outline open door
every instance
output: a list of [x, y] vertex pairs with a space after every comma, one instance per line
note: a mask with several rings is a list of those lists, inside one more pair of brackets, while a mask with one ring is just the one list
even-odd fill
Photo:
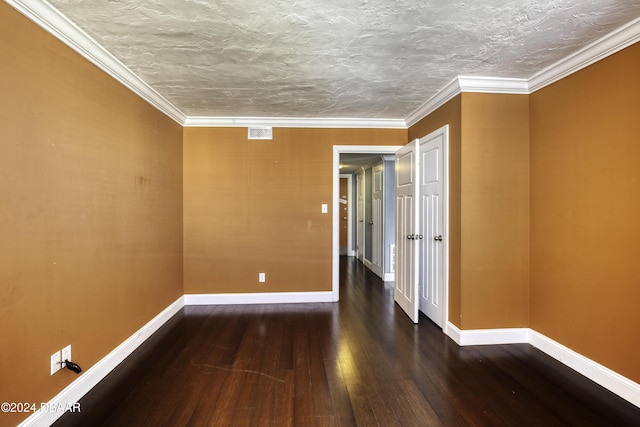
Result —
[[445, 311], [446, 297], [446, 247], [447, 243], [446, 218], [447, 195], [445, 189], [445, 181], [447, 177], [447, 170], [445, 161], [449, 128], [445, 126], [420, 139], [419, 148], [420, 156], [419, 185], [420, 205], [421, 216], [419, 220], [419, 226], [424, 239], [419, 241], [419, 274], [420, 292], [419, 309], [442, 329], [446, 321]]
[[418, 322], [419, 297], [418, 276], [419, 265], [418, 260], [418, 243], [422, 238], [417, 229], [417, 218], [419, 218], [419, 204], [415, 194], [418, 189], [418, 178], [419, 140], [415, 140], [396, 152], [396, 264], [396, 272], [394, 294], [394, 299], [414, 323]]
[[364, 220], [365, 188], [364, 173], [361, 171], [356, 174], [357, 199], [356, 203], [357, 231], [356, 254], [357, 258], [364, 263], [365, 255], [365, 229]]

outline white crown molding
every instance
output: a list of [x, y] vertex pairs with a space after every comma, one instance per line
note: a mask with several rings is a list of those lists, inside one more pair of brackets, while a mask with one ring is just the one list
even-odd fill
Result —
[[570, 55], [531, 77], [529, 81], [530, 92], [532, 93], [545, 87], [596, 62], [609, 56], [639, 41], [640, 39], [640, 18], [638, 18], [617, 29], [582, 49]]
[[326, 292], [276, 292], [254, 293], [235, 293], [213, 294], [184, 294], [185, 305], [219, 305], [242, 304], [268, 304], [301, 303], [334, 302], [332, 291]]
[[573, 54], [559, 61], [528, 79], [462, 76], [456, 77], [437, 93], [414, 111], [406, 119], [296, 118], [187, 116], [135, 74], [110, 53], [45, 0], [4, 0], [10, 5], [50, 33], [172, 119], [186, 127], [237, 127], [260, 126], [306, 128], [370, 128], [407, 129], [442, 106], [460, 93], [467, 92], [516, 94], [530, 94], [617, 52], [635, 43], [640, 40], [640, 17], [632, 21]]
[[435, 111], [456, 96], [461, 93], [458, 77], [456, 77], [437, 93], [419, 107], [405, 119], [407, 128], [412, 126]]
[[516, 94], [529, 94], [529, 84], [527, 79], [507, 78], [503, 78], [476, 76], [459, 76], [457, 78], [459, 86], [461, 92]]
[[238, 127], [261, 126], [299, 128], [349, 128], [406, 129], [407, 126], [404, 119], [363, 119], [341, 118], [306, 118], [284, 117], [280, 118], [276, 117], [222, 117], [188, 116], [184, 123], [184, 127]]
[[162, 326], [184, 307], [184, 297], [181, 296], [107, 355], [90, 368], [83, 372], [70, 384], [44, 406], [45, 410], [39, 409], [21, 423], [19, 427], [51, 425], [64, 414], [64, 410], [59, 411], [46, 408], [70, 408], [103, 379], [145, 341]]
[[64, 43], [82, 56], [138, 95], [150, 104], [180, 124], [184, 123], [186, 116], [172, 104], [153, 89], [86, 33], [72, 22], [56, 9], [44, 0], [4, 0], [10, 5], [31, 20]]
[[640, 17], [617, 29], [575, 53], [559, 61], [528, 79], [458, 76], [406, 118], [407, 127], [410, 127], [436, 110], [460, 93], [470, 92], [516, 94], [530, 94], [547, 86], [619, 51], [640, 41]]
[[407, 127], [410, 127], [425, 117], [432, 113], [459, 94], [465, 92], [488, 93], [515, 94], [529, 94], [529, 88], [527, 79], [503, 78], [476, 76], [458, 76], [449, 83], [441, 90], [407, 117], [406, 122]]

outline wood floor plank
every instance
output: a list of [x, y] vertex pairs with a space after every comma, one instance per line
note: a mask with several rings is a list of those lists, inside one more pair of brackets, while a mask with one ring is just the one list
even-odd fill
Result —
[[332, 405], [334, 412], [336, 425], [341, 426], [351, 426], [356, 425], [355, 417], [349, 396], [348, 389], [340, 365], [339, 359], [324, 359], [325, 371], [327, 378], [327, 383], [331, 391]]
[[353, 258], [342, 257], [340, 268], [340, 303], [234, 306], [186, 306], [80, 401], [82, 412], [64, 414], [55, 427], [89, 426], [351, 426], [358, 425], [369, 426], [636, 426], [640, 425], [640, 409], [607, 391], [529, 345], [511, 345], [459, 347], [422, 314], [415, 326], [393, 301], [393, 289]]
[[294, 327], [293, 333], [294, 373], [294, 414], [293, 425], [308, 425], [310, 421], [313, 423], [313, 397], [311, 381], [308, 334], [305, 322], [298, 322]]

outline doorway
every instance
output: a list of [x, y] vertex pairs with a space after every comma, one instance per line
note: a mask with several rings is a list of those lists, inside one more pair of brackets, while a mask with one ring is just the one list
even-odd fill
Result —
[[332, 242], [332, 301], [339, 301], [339, 285], [340, 251], [340, 216], [341, 212], [340, 193], [340, 154], [378, 154], [385, 155], [394, 154], [401, 146], [358, 146], [341, 145], [333, 147], [333, 198], [332, 221], [332, 229], [333, 233]]

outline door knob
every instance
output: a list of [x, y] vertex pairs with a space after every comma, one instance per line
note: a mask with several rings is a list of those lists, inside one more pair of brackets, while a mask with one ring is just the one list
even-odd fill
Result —
[[407, 239], [414, 240], [414, 235], [409, 235], [408, 234]]
[[434, 239], [436, 241], [441, 241], [443, 240], [443, 236], [441, 235], [437, 235], [439, 236], [435, 236]]

